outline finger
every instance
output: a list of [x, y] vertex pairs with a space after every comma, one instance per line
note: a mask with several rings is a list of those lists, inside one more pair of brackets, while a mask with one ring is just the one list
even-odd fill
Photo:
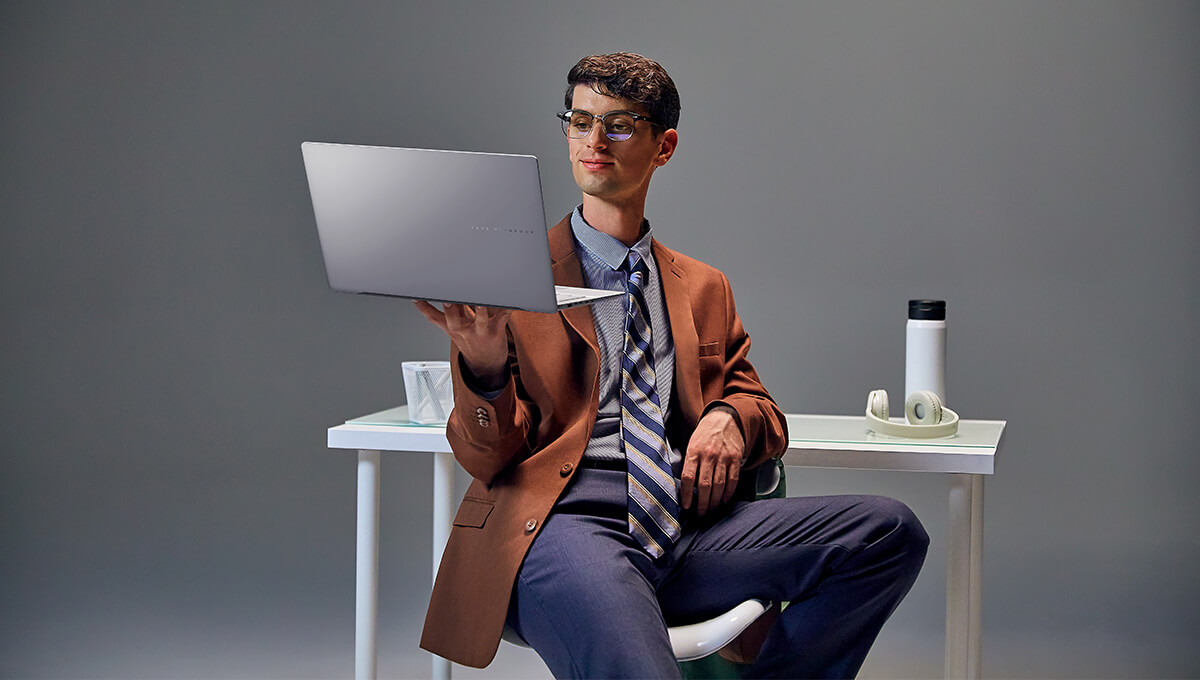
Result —
[[724, 495], [722, 499], [722, 503], [727, 503], [731, 501], [736, 492], [740, 476], [740, 470], [741, 468], [740, 461], [729, 463]]
[[497, 325], [501, 310], [496, 308], [482, 307], [478, 307], [475, 311], [475, 325], [478, 330], [485, 332], [493, 331]]
[[474, 320], [474, 311], [467, 305], [448, 303], [444, 305], [448, 327], [451, 331], [460, 332], [470, 326]]
[[413, 300], [414, 305], [421, 313], [427, 317], [437, 317], [444, 318], [444, 313], [436, 307], [427, 301], [423, 300]]
[[711, 505], [715, 508], [723, 502], [727, 482], [726, 477], [726, 466], [722, 461], [718, 460], [714, 463], [713, 476], [710, 499]]
[[512, 315], [513, 310], [509, 309], [493, 309], [491, 320], [493, 326], [497, 327], [506, 325]]
[[474, 307], [476, 325], [493, 327], [499, 324], [507, 323], [508, 319], [511, 315], [513, 310], [504, 308], [484, 307]]
[[691, 507], [695, 479], [697, 472], [698, 459], [692, 455], [687, 455], [685, 459], [681, 476], [680, 503], [682, 508], [686, 510]]
[[703, 516], [709, 507], [711, 497], [713, 472], [713, 463], [710, 457], [703, 457], [700, 462], [697, 477], [697, 503], [696, 510], [699, 515]]
[[416, 300], [414, 303], [420, 313], [433, 323], [438, 326], [444, 331], [448, 331], [447, 323], [445, 314], [429, 303], [422, 300]]

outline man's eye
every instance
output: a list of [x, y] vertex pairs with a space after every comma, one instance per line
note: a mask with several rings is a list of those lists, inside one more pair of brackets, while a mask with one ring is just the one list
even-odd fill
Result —
[[630, 134], [634, 127], [629, 123], [625, 121], [615, 121], [610, 125], [608, 126], [608, 130], [614, 134]]

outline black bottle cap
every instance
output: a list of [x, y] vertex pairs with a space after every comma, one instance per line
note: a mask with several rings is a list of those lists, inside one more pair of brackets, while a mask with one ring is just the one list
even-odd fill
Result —
[[909, 300], [908, 319], [925, 320], [946, 320], [946, 304], [944, 300]]

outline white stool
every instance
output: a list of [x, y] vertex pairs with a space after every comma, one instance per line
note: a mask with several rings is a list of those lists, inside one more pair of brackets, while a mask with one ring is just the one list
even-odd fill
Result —
[[[697, 623], [667, 628], [676, 660], [681, 662], [697, 660], [716, 652], [734, 639], [754, 621], [770, 608], [771, 603], [754, 599], [750, 599], [736, 606], [732, 609], [714, 618]], [[528, 647], [524, 640], [506, 624], [502, 634], [502, 639], [517, 646]]]

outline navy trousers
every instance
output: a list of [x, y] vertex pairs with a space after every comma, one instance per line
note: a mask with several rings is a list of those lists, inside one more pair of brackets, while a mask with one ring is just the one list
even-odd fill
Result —
[[679, 670], [670, 647], [666, 627], [710, 618], [750, 598], [790, 603], [769, 632], [757, 661], [746, 669], [745, 677], [810, 678], [854, 677], [884, 623], [914, 583], [925, 558], [929, 536], [909, 508], [896, 500], [874, 496], [807, 497], [741, 502], [684, 523], [683, 535], [670, 552], [653, 561], [626, 531], [625, 472], [583, 468], [547, 519], [518, 573], [508, 617], [509, 624], [536, 650], [556, 678], [678, 678]]

